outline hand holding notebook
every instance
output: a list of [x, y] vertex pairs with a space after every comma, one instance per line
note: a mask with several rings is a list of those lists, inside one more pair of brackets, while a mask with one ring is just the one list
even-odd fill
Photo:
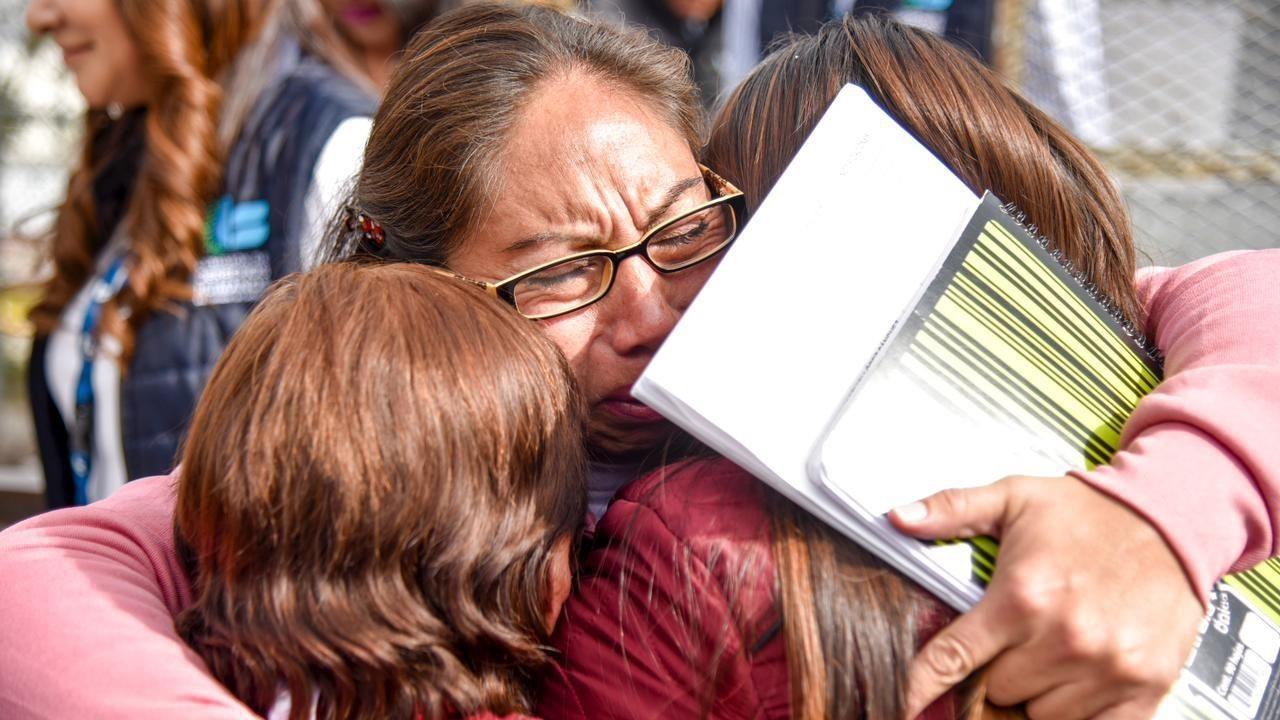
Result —
[[[979, 488], [1014, 472], [1058, 476], [1070, 469], [1108, 462], [1132, 408], [1159, 382], [1159, 360], [1122, 322], [989, 196], [982, 201], [855, 86], [842, 91], [636, 385], [634, 395], [960, 611], [985, 603], [942, 638], [968, 637], [967, 662], [950, 666], [959, 674], [1003, 650], [992, 671], [1009, 678], [1021, 675], [1020, 663], [1032, 662], [1046, 683], [1079, 678], [1075, 692], [1104, 701], [1091, 687], [1144, 688], [1143, 677], [1169, 677], [1156, 660], [1184, 655], [1187, 602], [1146, 594], [1179, 567], [1154, 530], [1113, 501], [1069, 479], [1057, 490], [1030, 481], [977, 492], [979, 497], [1010, 490], [972, 531], [999, 530], [1011, 544], [1001, 552], [1001, 576], [983, 600], [998, 548], [988, 537], [968, 543], [924, 543], [895, 531], [885, 515], [891, 508], [948, 488]], [[1233, 621], [1203, 625], [1196, 652], [1165, 709], [1169, 717], [1253, 719], [1280, 703], [1280, 600], [1270, 600], [1280, 569], [1268, 565], [1216, 589], [1214, 601], [1231, 608]], [[1122, 677], [1134, 668], [1103, 663], [1111, 648], [1146, 674], [1131, 682], [1096, 681], [1097, 672]], [[1126, 653], [1135, 627], [1151, 654]], [[1064, 699], [1022, 683], [1017, 693]], [[957, 678], [940, 671], [923, 693]], [[1092, 660], [1083, 671], [1071, 660], [1082, 653]], [[1081, 526], [1081, 518], [1102, 519], [1102, 527]]]
[[[1015, 476], [981, 488], [945, 492], [929, 498], [919, 506], [928, 512], [909, 527], [925, 530], [911, 534], [926, 538], [990, 536], [1000, 539], [1000, 564], [981, 602], [930, 640], [911, 664], [908, 717], [916, 717], [935, 697], [1000, 656], [988, 672], [990, 701], [1000, 705], [1017, 705], [1060, 685], [1074, 685], [1074, 691], [1053, 693], [1058, 708], [1037, 705], [1034, 716], [1059, 717], [1067, 708], [1089, 718], [1120, 699], [1092, 691], [1071, 676], [1114, 642], [1113, 667], [1098, 667], [1099, 687], [1130, 687], [1144, 682], [1151, 703], [1158, 702], [1190, 653], [1192, 637], [1176, 631], [1179, 627], [1193, 628], [1204, 612], [1179, 563], [1156, 530], [1131, 510], [1072, 477], [1036, 478]], [[1152, 618], [1162, 618], [1155, 639], [1129, 648], [1125, 636], [1107, 628], [1150, 628]], [[1080, 516], [1103, 520], [1083, 535], [1073, 525]], [[1105, 682], [1104, 673], [1115, 672], [1125, 680], [1123, 684]], [[1160, 590], [1186, 583], [1183, 593], [1168, 594]], [[1005, 672], [1020, 680], [1016, 685], [998, 681]]]

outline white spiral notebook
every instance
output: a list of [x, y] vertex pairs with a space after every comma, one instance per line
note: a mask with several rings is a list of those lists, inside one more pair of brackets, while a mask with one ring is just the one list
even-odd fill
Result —
[[[1105, 462], [1116, 449], [1124, 420], [1160, 379], [1159, 357], [989, 196], [980, 199], [856, 86], [842, 91], [636, 384], [633, 395], [962, 612], [978, 601], [995, 564], [995, 542], [927, 543], [899, 534], [884, 517], [888, 509], [946, 488], [984, 485], [1010, 474], [1056, 475]], [[1273, 562], [1219, 584], [1195, 654], [1161, 714], [1168, 717], [1249, 719], [1280, 716], [1280, 563]]]

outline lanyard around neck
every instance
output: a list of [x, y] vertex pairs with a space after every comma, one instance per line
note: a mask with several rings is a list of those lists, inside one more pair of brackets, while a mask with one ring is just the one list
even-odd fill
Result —
[[112, 261], [105, 273], [94, 281], [90, 291], [89, 303], [84, 315], [80, 340], [82, 365], [76, 388], [74, 416], [69, 430], [70, 450], [70, 463], [74, 484], [74, 505], [88, 505], [88, 486], [94, 452], [94, 403], [93, 370], [100, 343], [102, 310], [106, 303], [117, 295], [128, 277], [124, 254]]

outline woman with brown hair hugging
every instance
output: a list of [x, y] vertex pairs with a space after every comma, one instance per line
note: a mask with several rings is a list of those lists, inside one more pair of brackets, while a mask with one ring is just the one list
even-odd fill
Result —
[[[877, 17], [847, 18], [780, 45], [729, 95], [714, 121], [702, 160], [745, 193], [747, 212], [757, 208], [843, 86], [856, 84], [976, 193], [988, 190], [1019, 207], [1059, 253], [1166, 352], [1166, 380], [1127, 422], [1125, 449], [1108, 465], [1055, 478], [1015, 477], [926, 499], [914, 517], [894, 514], [899, 528], [927, 538], [1003, 535], [998, 565], [984, 600], [958, 619], [948, 608], [846, 538], [723, 458], [690, 460], [663, 469], [621, 490], [588, 547], [555, 641], [563, 659], [538, 708], [552, 718], [860, 718], [884, 720], [978, 717], [1000, 706], [1024, 705], [1031, 718], [1148, 719], [1187, 658], [1208, 587], [1223, 569], [1244, 570], [1272, 552], [1254, 545], [1207, 572], [1198, 563], [1215, 548], [1246, 542], [1236, 521], [1207, 525], [1174, 509], [1193, 498], [1204, 512], [1225, 501], [1253, 527], [1264, 527], [1267, 508], [1245, 503], [1237, 473], [1244, 463], [1264, 474], [1276, 469], [1257, 452], [1273, 445], [1274, 421], [1263, 420], [1263, 400], [1228, 401], [1275, 383], [1273, 359], [1280, 350], [1280, 335], [1269, 322], [1255, 328], [1248, 315], [1280, 311], [1275, 294], [1262, 292], [1253, 308], [1232, 307], [1232, 294], [1268, 286], [1280, 252], [1223, 254], [1178, 269], [1135, 273], [1133, 232], [1123, 200], [1101, 165], [1082, 144], [967, 54], [927, 32]], [[1183, 566], [1170, 554], [1150, 553], [1126, 530], [1107, 551], [1129, 561], [1113, 567], [1101, 551], [1076, 562], [1082, 535], [1113, 531], [1138, 519], [1185, 554]], [[1067, 509], [1098, 488], [1122, 499], [1087, 520]], [[786, 237], [773, 237], [787, 271], [804, 272], [816, 259], [786, 253]], [[1156, 592], [1142, 585], [1157, 575], [1184, 580], [1180, 594]], [[1108, 627], [1111, 612], [1144, 614], [1139, 627]], [[1212, 379], [1207, 360], [1236, 367]], [[885, 238], [850, 237], [850, 243], [885, 243]], [[1136, 481], [1157, 472], [1159, 488]], [[1197, 305], [1187, 316], [1175, 308], [1183, 301]], [[866, 483], [892, 483], [893, 477], [866, 477]], [[1226, 447], [1240, 460], [1223, 463]]]
[[[566, 675], [542, 701], [548, 717], [714, 717], [902, 716], [913, 652], [943, 618], [887, 571], [869, 567], [884, 583], [861, 583], [871, 600], [799, 584], [845, 562], [814, 551], [857, 552], [846, 543], [826, 542], [809, 526], [792, 533], [785, 508], [774, 523], [758, 484], [728, 464], [689, 469], [656, 511], [642, 476], [668, 458], [672, 426], [630, 395], [630, 388], [709, 276], [751, 207], [826, 101], [790, 107], [762, 70], [737, 106], [777, 127], [784, 142], [766, 145], [738, 124], [722, 126], [705, 159], [697, 100], [684, 58], [643, 36], [538, 9], [488, 5], [452, 12], [420, 33], [394, 75], [375, 121], [350, 203], [356, 211], [332, 243], [335, 255], [436, 265], [462, 275], [520, 314], [564, 353], [588, 405], [589, 501], [601, 518], [558, 636]], [[1140, 716], [1172, 683], [1201, 617], [1200, 594], [1223, 572], [1280, 550], [1280, 456], [1269, 430], [1278, 412], [1276, 253], [1255, 253], [1142, 280], [1148, 330], [1167, 354], [1166, 381], [1142, 402], [1117, 462], [1084, 478], [1052, 478], [988, 485], [986, 492], [1020, 503], [1019, 523], [1003, 526], [1001, 568], [986, 598], [1005, 632], [983, 651], [990, 664], [990, 696], [1005, 702], [1028, 701], [1034, 716], [1070, 718], [1085, 714], [1073, 699], [1098, 700], [1116, 715]], [[192, 601], [172, 546], [172, 496], [127, 496], [22, 523], [0, 534], [0, 589], [0, 714], [17, 717], [244, 718], [249, 712], [216, 682], [174, 632], [174, 620]], [[959, 98], [912, 128], [944, 128], [936, 152], [963, 176], [1018, 204], [1084, 273], [1132, 295], [1134, 257], [1126, 233], [1056, 233], [1051, 214], [1058, 207], [1089, 226], [1113, 208], [1105, 186], [1086, 187], [1053, 153], [1024, 165], [1072, 191], [1073, 203], [1030, 203], [1010, 189], [1046, 185], [1002, 180], [1005, 164], [968, 176], [974, 141], [994, 147], [1028, 136], [977, 128], [980, 106]], [[769, 68], [797, 55], [784, 74], [811, 69], [841, 86], [852, 77], [834, 60], [858, 47], [886, 49], [873, 30], [855, 44], [838, 24], [821, 33], [823, 45], [774, 57]], [[905, 44], [915, 66], [958, 73], [1016, 106], [1017, 98], [913, 33]], [[353, 436], [372, 447], [400, 448], [400, 433], [417, 432], [392, 406]], [[833, 622], [865, 634], [870, 643], [817, 649], [794, 643], [827, 638]], [[879, 51], [875, 68], [860, 82], [875, 96], [905, 65]], [[398, 298], [334, 309], [364, 323], [401, 302]], [[972, 663], [943, 664], [927, 696], [970, 675]], [[389, 342], [445, 342], [428, 322]], [[732, 570], [683, 582], [673, 569], [710, 567]], [[476, 513], [466, 499], [441, 498], [440, 512]], [[982, 614], [967, 614], [937, 636], [952, 640]], [[909, 72], [902, 103], [929, 97]], [[929, 515], [933, 522], [968, 519], [935, 503]], [[309, 417], [298, 411], [285, 427], [301, 433]], [[289, 672], [259, 674], [289, 690]], [[866, 662], [850, 660], [850, 649], [877, 650]], [[1131, 572], [1135, 553], [1148, 559], [1143, 573]], [[1000, 573], [1040, 582], [1000, 584]], [[932, 708], [946, 718], [955, 694]], [[673, 622], [700, 616], [701, 631]], [[774, 542], [791, 565], [774, 564]], [[1247, 321], [1251, 335], [1229, 332]], [[1069, 577], [1066, 589], [1043, 584]], [[628, 536], [633, 517], [646, 523]]]
[[[195, 599], [177, 620], [179, 631], [223, 684], [253, 711], [281, 718], [442, 718], [488, 711], [500, 714], [528, 711], [532, 682], [549, 660], [544, 647], [570, 586], [570, 554], [585, 514], [585, 460], [582, 442], [583, 409], [564, 359], [545, 334], [475, 289], [420, 266], [335, 264], [285, 279], [272, 290], [229, 343], [196, 410], [177, 481], [176, 539]], [[173, 481], [157, 477], [127, 489], [144, 495], [173, 493]]]

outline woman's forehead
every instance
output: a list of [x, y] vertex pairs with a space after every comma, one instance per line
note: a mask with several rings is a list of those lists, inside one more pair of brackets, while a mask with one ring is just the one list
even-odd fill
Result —
[[529, 239], [565, 238], [583, 243], [614, 244], [640, 235], [662, 210], [680, 206], [683, 195], [705, 194], [696, 160], [684, 136], [634, 97], [595, 83], [543, 87], [532, 97], [510, 135], [499, 164], [495, 195], [487, 220], [458, 251], [455, 266], [480, 253], [489, 265], [530, 245]]
[[594, 175], [597, 182], [614, 179], [630, 186], [647, 181], [661, 182], [660, 175], [696, 171], [696, 163], [687, 141], [647, 99], [611, 84], [580, 74], [547, 82], [533, 93], [510, 132], [502, 157], [507, 179], [518, 182], [523, 175]]

